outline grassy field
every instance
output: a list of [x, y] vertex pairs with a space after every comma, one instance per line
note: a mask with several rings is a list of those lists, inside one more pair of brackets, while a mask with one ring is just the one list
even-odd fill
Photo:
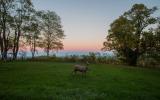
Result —
[[89, 66], [91, 70], [87, 73], [86, 77], [80, 74], [76, 75], [72, 75], [71, 73], [73, 69], [73, 63], [65, 63], [43, 62], [12, 62], [0, 64], [0, 100], [160, 100], [160, 70], [152, 69], [136, 68], [119, 65], [109, 65], [93, 64]]

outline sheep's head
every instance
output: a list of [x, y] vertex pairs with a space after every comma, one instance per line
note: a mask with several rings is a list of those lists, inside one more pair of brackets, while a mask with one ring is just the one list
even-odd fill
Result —
[[87, 67], [89, 64], [88, 60], [86, 63]]

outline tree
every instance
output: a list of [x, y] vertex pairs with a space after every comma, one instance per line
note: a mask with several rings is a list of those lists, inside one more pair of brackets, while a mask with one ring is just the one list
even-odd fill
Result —
[[136, 65], [137, 59], [143, 54], [147, 51], [152, 49], [148, 46], [144, 45], [145, 43], [144, 39], [142, 39], [146, 36], [149, 37], [146, 35], [145, 35], [146, 33], [153, 34], [152, 32], [147, 31], [149, 26], [156, 23], [156, 18], [155, 18], [151, 16], [157, 9], [156, 7], [151, 8], [151, 9], [146, 7], [144, 4], [135, 4], [130, 10], [126, 12], [112, 23], [110, 26], [111, 27], [109, 31], [108, 32], [107, 41], [103, 43], [104, 47], [103, 50], [113, 50], [113, 49], [117, 51], [119, 55], [126, 59], [124, 60], [131, 65]]
[[[0, 0], [0, 48], [2, 59], [6, 61], [7, 57], [8, 50], [13, 52], [13, 59], [16, 59], [20, 47], [22, 48], [21, 42], [25, 40], [27, 40], [27, 41], [30, 47], [32, 53], [32, 57], [34, 58], [37, 46], [42, 46], [47, 52], [48, 57], [49, 55], [49, 51], [55, 49], [53, 50], [59, 51], [57, 50], [63, 49], [63, 45], [62, 40], [64, 36], [61, 23], [60, 18], [55, 12], [47, 11], [48, 12], [40, 11], [35, 11], [35, 10], [31, 1], [32, 0]], [[40, 40], [41, 38], [41, 41], [37, 41]]]
[[29, 21], [29, 17], [31, 12], [33, 8], [33, 6], [31, 0], [15, 0], [14, 3], [15, 3], [14, 6], [15, 4], [14, 10], [15, 8], [14, 12], [15, 11], [13, 14], [13, 21], [14, 19], [13, 27], [15, 31], [14, 37], [13, 52], [13, 59], [16, 59], [17, 58], [17, 54], [19, 50], [19, 41], [21, 37], [22, 36], [24, 35], [23, 31], [23, 27], [24, 28], [26, 23]]
[[27, 43], [29, 44], [31, 53], [32, 53], [32, 58], [36, 57], [35, 56], [36, 50], [37, 52], [36, 47], [40, 46], [39, 45], [40, 37], [41, 33], [40, 35], [41, 31], [41, 28], [40, 23], [39, 19], [40, 21], [38, 14], [39, 12], [38, 11], [34, 11], [34, 12], [30, 17], [30, 21], [29, 19], [28, 25], [23, 29], [25, 30], [27, 34], [26, 35]]
[[10, 15], [13, 8], [13, 1], [15, 0], [0, 0], [0, 47], [2, 59], [5, 60], [7, 59], [7, 53], [9, 49], [9, 41], [11, 32], [10, 28], [10, 24], [12, 20], [12, 19], [11, 15]]
[[63, 45], [62, 40], [64, 37], [64, 33], [62, 29], [61, 20], [59, 16], [54, 12], [50, 11], [44, 12], [46, 11], [42, 11], [40, 14], [42, 19], [41, 22], [42, 20], [41, 24], [42, 22], [41, 26], [42, 24], [42, 38], [41, 47], [43, 47], [47, 54], [47, 56], [49, 56], [49, 52], [52, 50], [56, 50], [56, 51], [60, 49], [63, 49]]

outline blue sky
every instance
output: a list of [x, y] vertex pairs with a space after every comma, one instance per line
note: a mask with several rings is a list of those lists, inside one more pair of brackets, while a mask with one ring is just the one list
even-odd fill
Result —
[[[101, 49], [103, 41], [104, 41], [107, 34], [107, 30], [109, 29], [109, 25], [117, 18], [132, 7], [133, 4], [138, 3], [142, 3], [149, 7], [158, 6], [156, 7], [160, 8], [160, 0], [33, 0], [34, 5], [36, 9], [41, 10], [48, 10], [55, 11], [61, 18], [64, 31], [66, 36], [63, 43], [64, 43], [64, 50], [68, 50], [89, 51], [97, 51]], [[160, 16], [160, 10], [158, 10], [155, 14], [154, 16]]]

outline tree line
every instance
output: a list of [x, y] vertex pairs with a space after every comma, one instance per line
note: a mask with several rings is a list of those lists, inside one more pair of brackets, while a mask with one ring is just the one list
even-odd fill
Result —
[[[156, 17], [152, 15], [159, 9], [157, 7], [149, 8], [143, 4], [134, 4], [131, 9], [127, 11], [117, 19], [111, 23], [110, 28], [107, 35], [106, 40], [103, 44], [104, 46], [103, 50], [115, 50], [117, 53], [117, 57], [119, 58], [130, 65], [136, 65], [139, 59], [140, 58], [147, 59], [150, 57], [156, 61], [156, 62], [160, 62], [160, 20], [159, 16]], [[147, 62], [149, 61], [148, 59]]]
[[63, 45], [62, 40], [65, 36], [62, 27], [61, 23], [61, 19], [55, 12], [51, 11], [39, 11], [35, 10], [34, 6], [31, 0], [0, 0], [0, 43], [1, 59], [6, 61], [9, 53], [13, 56], [12, 57], [13, 60], [17, 59], [17, 57], [18, 53], [21, 48], [29, 47], [30, 50], [32, 54], [32, 58], [34, 58], [37, 51], [37, 48], [43, 48], [48, 56], [49, 56], [51, 50], [58, 50], [63, 49]]

